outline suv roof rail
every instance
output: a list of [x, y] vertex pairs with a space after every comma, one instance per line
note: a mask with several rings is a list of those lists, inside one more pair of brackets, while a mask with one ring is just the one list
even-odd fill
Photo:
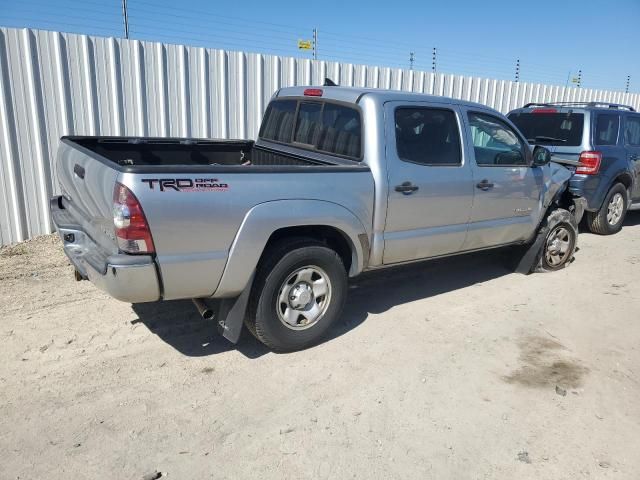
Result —
[[580, 106], [624, 110], [635, 112], [635, 109], [631, 106], [620, 104], [605, 102], [551, 102], [543, 103], [531, 102], [533, 103], [528, 103], [522, 108], [527, 108], [535, 106], [549, 107], [550, 106]]

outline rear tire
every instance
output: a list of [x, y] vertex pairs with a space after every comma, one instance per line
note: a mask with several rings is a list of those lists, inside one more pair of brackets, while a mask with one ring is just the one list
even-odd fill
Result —
[[597, 234], [604, 235], [609, 235], [614, 234], [621, 230], [626, 215], [628, 204], [628, 197], [626, 187], [620, 183], [616, 183], [609, 191], [599, 211], [595, 212], [586, 212], [586, 221], [590, 231]]
[[272, 350], [282, 352], [301, 350], [319, 342], [335, 320], [340, 316], [345, 302], [347, 289], [347, 277], [344, 265], [339, 255], [322, 243], [309, 239], [298, 238], [283, 241], [266, 252], [258, 267], [250, 298], [245, 323], [254, 336]]
[[570, 264], [574, 257], [574, 254], [577, 246], [578, 226], [574, 216], [567, 210], [558, 208], [548, 214], [541, 227], [540, 234], [545, 236], [537, 261], [531, 271], [540, 272], [547, 272], [556, 271], [564, 268]]

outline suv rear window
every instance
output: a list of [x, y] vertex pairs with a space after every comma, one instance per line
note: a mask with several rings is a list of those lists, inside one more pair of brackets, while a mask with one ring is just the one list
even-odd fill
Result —
[[361, 159], [362, 128], [359, 110], [344, 105], [323, 101], [293, 100], [275, 100], [270, 103], [265, 114], [260, 133], [262, 139], [285, 143], [301, 148], [320, 151], [353, 159]]
[[546, 113], [519, 112], [517, 113], [511, 113], [508, 117], [524, 135], [530, 144], [552, 145], [575, 146], [581, 145], [584, 125], [584, 114], [580, 113]]

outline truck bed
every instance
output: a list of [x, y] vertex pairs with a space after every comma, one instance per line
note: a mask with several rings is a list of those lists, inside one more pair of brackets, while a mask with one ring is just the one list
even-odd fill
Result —
[[[58, 150], [57, 173], [62, 195], [51, 202], [52, 215], [61, 235], [67, 234], [71, 240], [65, 241], [65, 250], [80, 273], [118, 298], [128, 301], [147, 301], [212, 296], [221, 280], [232, 250], [246, 248], [246, 252], [235, 256], [248, 264], [230, 269], [233, 274], [251, 272], [256, 265], [250, 265], [251, 254], [259, 254], [277, 224], [295, 218], [298, 225], [340, 224], [340, 216], [357, 218], [359, 233], [372, 225], [374, 187], [371, 172], [366, 164], [346, 159], [316, 158], [314, 152], [288, 151], [286, 146], [277, 149], [243, 140], [212, 140], [106, 137], [64, 137]], [[151, 255], [121, 253], [115, 237], [113, 211], [115, 186], [119, 184], [126, 186], [140, 202], [152, 234], [155, 250]], [[250, 246], [239, 244], [238, 235], [249, 216], [247, 236]], [[350, 242], [361, 245], [356, 234]], [[229, 295], [237, 293], [233, 288], [224, 292]], [[131, 281], [123, 281], [128, 273]]]
[[251, 140], [231, 140], [180, 138], [103, 137], [67, 136], [62, 138], [63, 142], [76, 148], [119, 171], [132, 173], [198, 171], [212, 171], [219, 167], [300, 167], [359, 166], [358, 162], [339, 159], [315, 159], [294, 154], [283, 153], [280, 149], [276, 151], [265, 146], [258, 146]]

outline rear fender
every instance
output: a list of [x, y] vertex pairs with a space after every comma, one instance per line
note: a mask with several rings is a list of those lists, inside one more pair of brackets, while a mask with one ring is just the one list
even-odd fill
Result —
[[248, 284], [269, 239], [274, 232], [282, 228], [313, 225], [333, 227], [340, 231], [349, 242], [352, 254], [352, 262], [349, 276], [355, 276], [363, 270], [366, 253], [358, 236], [368, 234], [361, 221], [350, 211], [344, 207], [332, 202], [317, 200], [278, 200], [257, 205], [247, 213], [231, 246], [227, 262], [220, 282], [213, 296], [217, 298], [226, 298], [238, 296]]

